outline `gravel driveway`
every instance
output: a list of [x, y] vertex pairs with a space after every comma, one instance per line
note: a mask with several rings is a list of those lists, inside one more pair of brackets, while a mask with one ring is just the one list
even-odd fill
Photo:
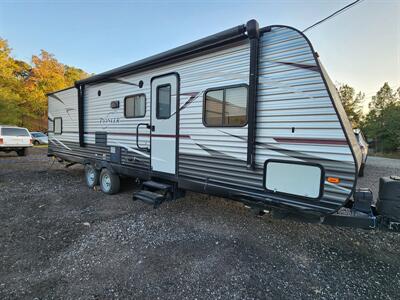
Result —
[[[190, 193], [186, 198], [163, 204], [157, 211], [139, 201], [133, 202], [131, 196], [135, 188], [132, 180], [124, 180], [120, 195], [107, 196], [98, 191], [90, 190], [85, 186], [82, 166], [76, 166], [66, 169], [56, 162], [51, 168], [51, 162], [45, 155], [47, 149], [32, 149], [28, 157], [0, 154], [0, 253], [1, 257], [0, 278], [0, 298], [37, 298], [102, 299], [106, 298], [219, 299], [243, 299], [262, 298], [297, 299], [310, 298], [333, 299], [400, 299], [400, 233], [358, 230], [272, 219], [269, 215], [257, 218], [236, 202]], [[358, 181], [361, 186], [370, 186], [377, 189], [379, 176], [400, 173], [400, 161], [370, 157], [365, 172], [366, 176]]]

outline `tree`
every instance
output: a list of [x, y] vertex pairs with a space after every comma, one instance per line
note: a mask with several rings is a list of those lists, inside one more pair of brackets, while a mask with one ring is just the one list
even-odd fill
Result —
[[65, 69], [65, 73], [64, 74], [67, 86], [73, 86], [76, 80], [77, 81], [86, 78], [90, 75], [81, 69], [73, 67], [66, 65], [64, 65]]
[[376, 150], [384, 152], [396, 150], [400, 145], [400, 92], [399, 94], [400, 87], [395, 93], [386, 81], [380, 89], [372, 99], [371, 103], [369, 105], [370, 110], [366, 117], [362, 127], [368, 138], [374, 140], [376, 146]]
[[45, 116], [47, 109], [47, 99], [46, 94], [53, 91], [65, 88], [64, 66], [55, 59], [53, 55], [42, 49], [39, 56], [32, 56], [32, 68], [31, 73], [27, 81], [27, 87], [30, 93], [30, 100], [33, 105], [32, 110], [39, 117]]
[[341, 84], [338, 90], [343, 106], [348, 116], [350, 121], [352, 124], [353, 128], [359, 127], [362, 116], [362, 102], [364, 101], [365, 95], [360, 92], [356, 94], [354, 88], [346, 84]]
[[0, 38], [0, 123], [26, 126], [31, 129], [43, 129], [31, 127], [39, 120], [47, 120], [47, 93], [73, 86], [75, 81], [90, 76], [81, 69], [62, 64], [51, 54], [44, 50], [38, 55], [32, 55], [32, 65], [25, 62], [14, 59], [11, 55], [12, 50], [9, 46], [7, 40]]
[[375, 96], [372, 97], [372, 101], [369, 105], [370, 110], [376, 110], [378, 113], [395, 104], [398, 100], [398, 96], [395, 91], [391, 88], [387, 82], [385, 82], [383, 86], [380, 89]]
[[44, 50], [41, 50], [40, 56], [32, 56], [32, 62], [33, 66], [29, 77], [27, 81], [27, 86], [31, 94], [31, 101], [34, 105], [33, 111], [39, 116], [45, 116], [47, 109], [47, 98], [46, 94], [58, 90], [73, 86], [75, 81], [82, 79], [88, 76], [88, 74], [82, 70], [77, 68], [68, 66], [61, 63], [51, 54]]
[[0, 38], [0, 123], [21, 125], [22, 115], [27, 114], [29, 110], [26, 104], [24, 96], [27, 93], [24, 85], [25, 81], [25, 75], [29, 73], [29, 65], [11, 58], [11, 49], [8, 45], [7, 40]]

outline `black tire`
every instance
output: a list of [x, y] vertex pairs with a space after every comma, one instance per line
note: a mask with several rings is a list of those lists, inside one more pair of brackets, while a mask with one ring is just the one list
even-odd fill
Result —
[[100, 172], [91, 165], [90, 164], [86, 164], [88, 165], [85, 165], [85, 179], [86, 183], [89, 188], [93, 188], [93, 187], [98, 185], [99, 183]]
[[119, 176], [109, 171], [109, 170], [105, 168], [101, 170], [100, 177], [100, 187], [102, 191], [103, 192], [110, 195], [118, 193], [120, 188], [120, 180]]
[[363, 162], [360, 167], [359, 174], [358, 175], [359, 177], [363, 177], [364, 175], [364, 171], [365, 165]]
[[32, 143], [36, 146], [38, 146], [40, 144], [39, 141], [36, 140]]
[[26, 154], [26, 149], [21, 149], [16, 151], [18, 156], [25, 156]]

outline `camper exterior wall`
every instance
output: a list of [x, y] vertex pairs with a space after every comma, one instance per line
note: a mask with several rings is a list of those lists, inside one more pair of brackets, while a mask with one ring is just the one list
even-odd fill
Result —
[[[75, 143], [79, 141], [78, 136], [78, 124], [77, 93], [77, 89], [73, 88], [69, 88], [52, 94], [48, 94], [48, 120], [49, 142], [49, 149], [51, 150], [53, 146], [58, 148], [57, 145], [61, 145], [60, 141]], [[62, 133], [58, 134], [54, 133], [54, 118], [62, 118]]]
[[[112, 82], [91, 83], [85, 85], [84, 104], [84, 147], [79, 147], [77, 92], [73, 89], [49, 95], [49, 120], [58, 116], [63, 117], [63, 133], [59, 135], [49, 132], [49, 154], [55, 155], [82, 162], [86, 159], [108, 162], [132, 174], [150, 174], [150, 153], [137, 148], [136, 141], [136, 128], [139, 123], [150, 123], [151, 97], [151, 78], [173, 72], [178, 73], [180, 78], [179, 111], [175, 112], [178, 117], [178, 167], [176, 178], [180, 187], [195, 190], [199, 190], [232, 198], [323, 214], [333, 213], [346, 203], [355, 185], [357, 170], [357, 157], [353, 154], [352, 144], [338, 115], [336, 106], [341, 104], [333, 101], [317, 59], [309, 42], [299, 31], [283, 26], [271, 26], [268, 31], [264, 31], [259, 41], [258, 86], [256, 109], [256, 120], [247, 120], [256, 124], [255, 169], [247, 168], [247, 144], [248, 124], [241, 127], [206, 127], [203, 123], [204, 92], [209, 89], [249, 84], [250, 51], [249, 40], [245, 39], [208, 53], [168, 65], [120, 77]], [[264, 182], [264, 163], [271, 159], [306, 163], [320, 166], [324, 171], [324, 178], [335, 177], [340, 179], [339, 185], [323, 180], [321, 184], [322, 196], [317, 199], [312, 199], [267, 191]], [[124, 118], [124, 97], [143, 93], [146, 97], [146, 115], [142, 118]], [[151, 147], [150, 130], [140, 126], [139, 143], [141, 147]], [[106, 132], [106, 143], [96, 143], [96, 134]], [[112, 151], [120, 151], [120, 161], [113, 159]], [[111, 108], [111, 101], [119, 101], [119, 108]], [[144, 83], [142, 88], [136, 86], [140, 80]], [[61, 102], [53, 96], [60, 98]]]

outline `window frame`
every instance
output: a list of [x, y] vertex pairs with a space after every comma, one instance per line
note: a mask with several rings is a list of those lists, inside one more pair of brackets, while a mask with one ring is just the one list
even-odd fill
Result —
[[[157, 85], [156, 90], [156, 118], [160, 120], [166, 120], [171, 118], [172, 114], [171, 115], [172, 99], [172, 86], [170, 83], [166, 83], [166, 84]], [[169, 100], [169, 116], [167, 117], [160, 117], [159, 114], [159, 89], [165, 87], [169, 87], [170, 91]]]
[[[146, 116], [147, 108], [146, 109], [147, 101], [146, 94], [144, 93], [138, 93], [136, 94], [128, 95], [124, 97], [124, 117], [128, 119], [139, 118], [144, 118]], [[136, 96], [144, 96], [144, 114], [140, 116], [127, 116], [126, 113], [126, 100], [131, 97], [135, 97]], [[135, 104], [134, 102], [134, 107], [133, 111], [135, 112]]]
[[[58, 135], [62, 135], [63, 131], [63, 121], [62, 117], [54, 117], [53, 120], [53, 133]], [[58, 132], [57, 133], [55, 124], [57, 119], [60, 119], [60, 132]]]
[[[248, 115], [249, 93], [249, 85], [247, 84], [236, 84], [234, 85], [230, 85], [210, 88], [205, 90], [203, 94], [203, 98], [202, 119], [203, 125], [206, 127], [217, 128], [230, 127], [234, 127], [239, 128], [244, 127], [248, 125]], [[234, 88], [238, 88], [241, 87], [245, 87], [246, 89], [246, 122], [242, 125], [225, 125], [224, 123], [225, 116], [225, 112], [226, 90], [229, 89]], [[222, 124], [220, 125], [208, 125], [206, 121], [206, 94], [211, 91], [219, 91], [221, 90], [223, 91], [222, 118]]]

